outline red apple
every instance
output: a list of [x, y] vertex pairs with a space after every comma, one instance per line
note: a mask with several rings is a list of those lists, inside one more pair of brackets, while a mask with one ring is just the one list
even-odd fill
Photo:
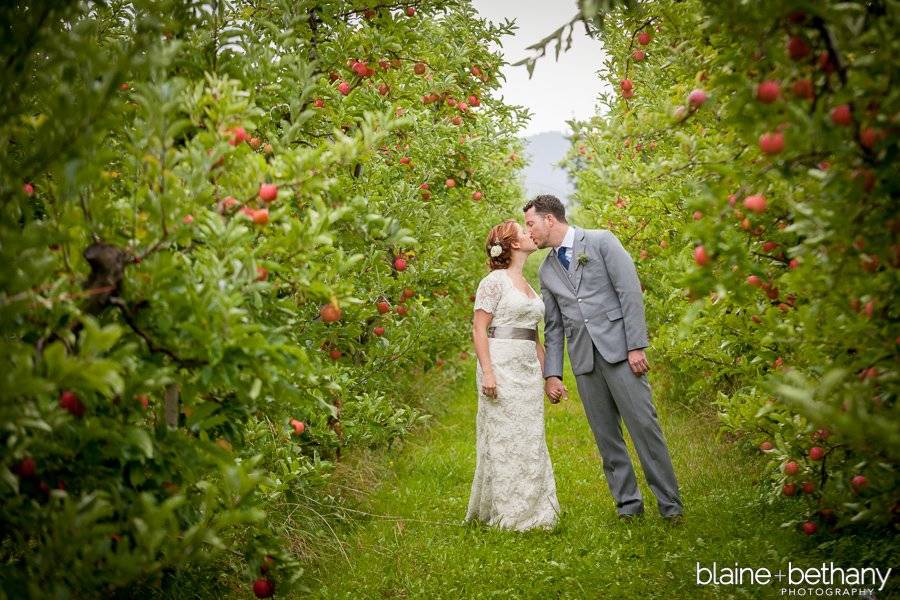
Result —
[[707, 265], [709, 261], [709, 258], [705, 249], [704, 245], [698, 245], [694, 251], [694, 259], [697, 265], [702, 266], [700, 267]]
[[191, 214], [188, 214], [184, 216], [182, 220], [184, 224], [189, 225], [193, 222], [194, 218]]
[[462, 118], [458, 115], [457, 115], [453, 117], [452, 116], [451, 123], [456, 126], [460, 126], [462, 123]]
[[789, 261], [789, 267], [791, 270], [795, 270], [799, 265], [799, 260], [796, 258], [794, 258]]
[[389, 87], [384, 83], [383, 83], [378, 86], [378, 93], [383, 96], [386, 96], [389, 92]]
[[779, 246], [780, 245], [775, 242], [771, 241], [767, 241], [762, 244], [762, 250], [765, 252], [770, 252]]
[[751, 275], [747, 277], [747, 283], [752, 286], [757, 287], [761, 287], [762, 283], [762, 280], [756, 275]]
[[341, 317], [342, 311], [336, 303], [329, 303], [324, 305], [320, 309], [320, 316], [323, 322], [330, 323], [338, 321]]
[[692, 108], [696, 109], [706, 102], [708, 97], [705, 91], [701, 89], [696, 89], [691, 91], [688, 97], [688, 101]]
[[32, 457], [26, 456], [14, 467], [14, 471], [21, 479], [30, 479], [36, 475], [36, 462]]
[[320, 98], [316, 98], [313, 104], [315, 108], [322, 108], [326, 105], [324, 99]]
[[883, 136], [881, 130], [875, 128], [867, 127], [861, 130], [859, 136], [860, 144], [867, 149], [872, 149], [876, 146]]
[[788, 496], [795, 496], [797, 492], [797, 484], [790, 482], [792, 483], [787, 483], [783, 485], [782, 491], [783, 495]]
[[860, 260], [863, 270], [870, 273], [873, 273], [877, 271], [880, 263], [878, 256], [874, 255], [863, 255]]
[[629, 91], [633, 89], [633, 84], [631, 80], [629, 79], [624, 79], [620, 82], [620, 86], [623, 91]]
[[60, 394], [58, 402], [60, 407], [76, 417], [80, 418], [85, 414], [86, 408], [75, 393], [69, 390], [65, 390]]
[[455, 180], [452, 178], [448, 178], [445, 182], [445, 187], [448, 188], [453, 188], [457, 185], [456, 184]]
[[817, 513], [824, 522], [830, 524], [834, 524], [837, 520], [836, 516], [833, 509], [829, 508], [822, 508]]
[[775, 102], [778, 98], [780, 94], [780, 85], [778, 81], [772, 80], [767, 80], [760, 83], [757, 87], [756, 96], [759, 101], [767, 104]]
[[252, 219], [254, 223], [260, 225], [264, 225], [268, 223], [269, 219], [269, 211], [266, 207], [262, 209], [254, 210], [253, 212]]
[[874, 312], [874, 301], [870, 300], [864, 306], [863, 311], [867, 318], [871, 318]]
[[23, 186], [23, 192], [28, 196], [32, 196], [34, 193], [34, 187], [32, 183], [28, 182], [26, 182]]
[[815, 522], [809, 521], [805, 521], [802, 526], [803, 533], [808, 536], [812, 536], [816, 533], [818, 528]]
[[851, 480], [851, 485], [855, 491], [867, 486], [868, 485], [868, 481], [866, 477], [862, 475], [855, 475]]
[[635, 62], [641, 62], [645, 59], [646, 55], [644, 51], [638, 49], [633, 52], [632, 57]]
[[697, 221], [702, 219], [703, 215], [704, 214], [700, 211], [695, 211], [693, 214], [693, 219]]
[[639, 44], [645, 46], [650, 43], [652, 39], [652, 35], [648, 32], [642, 32], [637, 35], [637, 40]]
[[[415, 291], [409, 288], [405, 288], [402, 292], [400, 297], [404, 300], [411, 298], [415, 296]], [[443, 294], [446, 295], [446, 292]]]
[[398, 305], [395, 309], [396, 313], [401, 316], [405, 316], [408, 312], [408, 307], [407, 307], [403, 305]]
[[257, 598], [269, 598], [273, 596], [275, 591], [274, 583], [266, 578], [262, 577], [255, 580], [253, 586], [253, 592]]
[[268, 270], [264, 267], [260, 266], [256, 266], [256, 271], [257, 275], [256, 280], [259, 281], [267, 281], [269, 274]]
[[229, 145], [235, 146], [243, 142], [248, 139], [248, 137], [245, 128], [240, 126], [236, 126], [231, 129], [232, 136], [229, 141]]
[[761, 213], [765, 211], [767, 203], [764, 195], [760, 194], [757, 194], [746, 197], [743, 203], [746, 209], [756, 213]]
[[299, 420], [292, 418], [289, 423], [293, 429], [295, 435], [301, 435], [305, 430], [305, 423]]
[[273, 201], [277, 198], [278, 188], [276, 184], [268, 183], [264, 183], [260, 185], [258, 193], [259, 198], [265, 202], [269, 203]]
[[480, 99], [475, 95], [469, 95], [467, 99], [468, 104], [472, 107], [476, 107], [480, 105]]
[[479, 201], [483, 198], [482, 192], [478, 191], [474, 191], [472, 195], [472, 199], [475, 201]]
[[412, 17], [416, 14], [416, 10], [414, 7], [410, 6], [405, 9], [405, 13], [408, 17]]
[[373, 329], [373, 333], [377, 336], [383, 336], [385, 332], [385, 328], [381, 326], [377, 326]]
[[799, 466], [797, 462], [793, 461], [790, 461], [784, 464], [783, 470], [786, 475], [791, 476], [796, 475], [799, 471]]
[[418, 62], [414, 64], [413, 70], [416, 75], [423, 75], [426, 71], [426, 66], [423, 62]]
[[823, 459], [825, 455], [825, 451], [822, 447], [815, 446], [809, 449], [809, 458], [814, 461], [818, 461]]
[[759, 147], [762, 152], [770, 155], [779, 153], [783, 151], [785, 146], [784, 135], [780, 132], [768, 132], [762, 134], [759, 138]]
[[411, 164], [411, 160], [409, 156], [404, 156], [399, 159], [400, 164], [407, 165]]
[[338, 90], [342, 95], [346, 96], [350, 93], [351, 89], [351, 87], [349, 83], [345, 81], [342, 81], [338, 86]]
[[223, 199], [221, 205], [224, 210], [229, 210], [235, 208], [239, 204], [238, 200], [232, 196], [228, 196]]
[[406, 270], [407, 266], [407, 263], [405, 259], [401, 257], [398, 257], [394, 259], [393, 265], [396, 270], [401, 272]]
[[330, 357], [334, 360], [338, 360], [342, 355], [341, 351], [337, 349], [332, 349], [329, 353]]
[[388, 313], [390, 310], [390, 305], [388, 302], [384, 301], [379, 301], [376, 306], [379, 313], [384, 314]]
[[792, 85], [792, 91], [796, 97], [812, 100], [815, 96], [813, 81], [809, 79], [801, 79], [796, 81]]
[[810, 481], [802, 482], [801, 488], [804, 494], [811, 494], [815, 492], [816, 487], [814, 483]]
[[798, 36], [791, 36], [788, 42], [787, 47], [788, 53], [791, 59], [797, 61], [804, 59], [810, 54], [811, 49], [804, 39]]
[[853, 121], [851, 108], [849, 104], [842, 104], [833, 108], [830, 113], [830, 118], [833, 124], [843, 126], [850, 126]]
[[771, 441], [765, 440], [767, 441], [763, 441], [759, 446], [759, 449], [763, 452], [768, 452], [774, 449], [774, 445]]
[[825, 440], [831, 435], [830, 431], [826, 428], [822, 428], [813, 432], [813, 439]]

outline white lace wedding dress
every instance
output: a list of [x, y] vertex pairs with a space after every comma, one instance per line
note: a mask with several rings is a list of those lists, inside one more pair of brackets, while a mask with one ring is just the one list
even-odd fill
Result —
[[[556, 525], [559, 512], [555, 481], [545, 436], [543, 378], [534, 340], [488, 338], [490, 356], [497, 385], [497, 399], [489, 398], [482, 393], [483, 368], [477, 360], [476, 377], [479, 398], [476, 422], [476, 467], [465, 521], [478, 520], [507, 529], [524, 530], [538, 527], [550, 529]], [[544, 314], [544, 303], [539, 295], [530, 296], [517, 289], [504, 268], [492, 271], [481, 280], [475, 297], [474, 310], [482, 309], [493, 314], [491, 326], [507, 326], [536, 329]]]

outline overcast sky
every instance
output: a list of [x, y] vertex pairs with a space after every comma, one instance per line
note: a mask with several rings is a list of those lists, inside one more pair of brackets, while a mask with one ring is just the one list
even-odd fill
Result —
[[[547, 55], [538, 61], [531, 80], [524, 66], [507, 66], [503, 71], [506, 79], [501, 92], [508, 103], [526, 106], [532, 113], [532, 119], [522, 135], [527, 136], [546, 131], [570, 132], [565, 121], [573, 118], [584, 119], [594, 114], [595, 100], [600, 90], [600, 80], [595, 76], [604, 59], [601, 43], [587, 37], [582, 24], [575, 26], [572, 48], [567, 52], [561, 52], [558, 63], [553, 58], [555, 42], [549, 46]], [[494, 22], [501, 22], [506, 17], [515, 20], [518, 26], [515, 36], [504, 38], [503, 52], [508, 62], [513, 63], [528, 55], [526, 47], [544, 38], [570, 19], [576, 12], [576, 2], [572, 0], [554, 2], [546, 0], [472, 0], [473, 5], [482, 17]]]

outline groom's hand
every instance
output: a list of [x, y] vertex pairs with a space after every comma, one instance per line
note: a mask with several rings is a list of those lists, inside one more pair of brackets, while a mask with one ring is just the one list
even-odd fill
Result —
[[565, 395], [565, 389], [560, 378], [556, 377], [548, 377], [545, 381], [545, 391], [550, 400], [551, 403], [558, 403], [561, 397]]
[[628, 356], [628, 360], [630, 368], [636, 376], [640, 376], [649, 371], [649, 365], [646, 358], [645, 352], [641, 349], [637, 349], [629, 351]]

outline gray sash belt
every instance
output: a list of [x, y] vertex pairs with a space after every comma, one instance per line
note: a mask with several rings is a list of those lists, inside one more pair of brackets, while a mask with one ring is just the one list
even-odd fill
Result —
[[533, 329], [505, 326], [497, 326], [487, 328], [487, 334], [489, 338], [496, 338], [517, 339], [537, 341], [537, 330]]

